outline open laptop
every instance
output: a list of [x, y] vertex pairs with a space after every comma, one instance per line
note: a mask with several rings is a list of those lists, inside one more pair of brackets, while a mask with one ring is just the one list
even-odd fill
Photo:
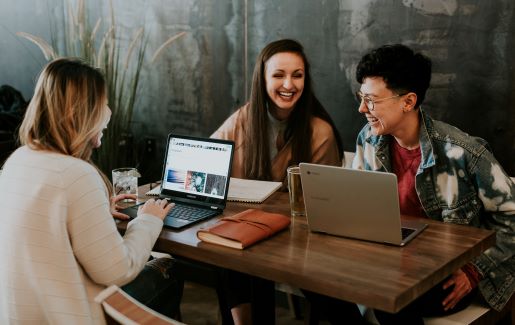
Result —
[[308, 226], [313, 231], [383, 243], [403, 246], [421, 232], [428, 225], [414, 221], [401, 221], [397, 185], [397, 179], [395, 174], [389, 173], [348, 169], [339, 167], [300, 163], [301, 179], [306, 210]]
[[[230, 141], [207, 138], [200, 138], [170, 134], [169, 133], [161, 181], [160, 199], [165, 198], [176, 204], [164, 221], [164, 225], [172, 228], [179, 229], [222, 213], [226, 205], [232, 162], [234, 143]], [[128, 214], [132, 219], [136, 217], [139, 204], [125, 209], [121, 212]]]

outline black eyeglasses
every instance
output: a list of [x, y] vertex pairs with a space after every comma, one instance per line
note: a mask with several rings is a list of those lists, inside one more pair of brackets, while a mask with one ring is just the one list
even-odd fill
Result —
[[367, 95], [363, 95], [360, 91], [355, 92], [356, 99], [360, 105], [363, 100], [369, 111], [373, 111], [375, 109], [374, 104], [378, 102], [403, 96], [407, 94], [408, 93], [394, 95], [394, 96], [383, 98], [373, 100], [372, 98]]

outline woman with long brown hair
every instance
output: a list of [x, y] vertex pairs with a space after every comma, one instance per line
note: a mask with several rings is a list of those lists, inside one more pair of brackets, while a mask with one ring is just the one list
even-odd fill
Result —
[[307, 162], [341, 166], [343, 153], [341, 138], [330, 116], [316, 97], [313, 91], [309, 64], [302, 45], [295, 40], [284, 39], [270, 43], [262, 50], [257, 59], [253, 74], [250, 98], [249, 102], [229, 117], [211, 137], [236, 141], [232, 173], [233, 177], [263, 180], [285, 181], [287, 166]]
[[[340, 135], [331, 118], [313, 92], [310, 66], [301, 44], [294, 40], [284, 39], [269, 43], [259, 54], [254, 69], [249, 102], [229, 117], [211, 137], [235, 141], [232, 176], [241, 178], [280, 181], [286, 185], [286, 171], [288, 166], [306, 162], [338, 166], [342, 165], [343, 150]], [[231, 311], [231, 315], [235, 324], [245, 324], [269, 322], [251, 311], [253, 278], [245, 274], [225, 270], [221, 272], [223, 297]], [[324, 302], [323, 298], [309, 292], [305, 292], [318, 311]], [[338, 310], [356, 314], [360, 313], [355, 306], [343, 302]]]
[[105, 322], [100, 304], [94, 302], [94, 297], [107, 286], [114, 284], [120, 286], [143, 303], [170, 316], [176, 314], [182, 291], [182, 282], [168, 274], [173, 264], [171, 260], [157, 259], [146, 264], [163, 224], [163, 219], [173, 206], [162, 200], [151, 200], [139, 208], [138, 216], [129, 223], [123, 238], [118, 232], [112, 215], [123, 217], [116, 209], [116, 202], [127, 196], [112, 197], [112, 185], [90, 160], [93, 149], [101, 145], [102, 131], [107, 126], [111, 113], [107, 103], [106, 84], [101, 72], [76, 59], [63, 58], [52, 61], [42, 71], [19, 132], [21, 146], [6, 161], [0, 180], [0, 256], [2, 263], [0, 270], [0, 323], [69, 324], [101, 324]]

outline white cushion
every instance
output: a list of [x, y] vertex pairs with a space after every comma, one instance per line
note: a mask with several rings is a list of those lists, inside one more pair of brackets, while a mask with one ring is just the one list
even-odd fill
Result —
[[435, 317], [425, 318], [424, 321], [426, 325], [453, 325], [470, 324], [488, 312], [491, 309], [476, 302], [474, 302], [469, 306], [461, 311], [447, 316], [441, 317]]
[[[425, 325], [463, 325], [472, 323], [488, 312], [491, 309], [477, 302], [473, 302], [470, 306], [461, 311], [447, 316], [439, 317], [432, 317], [424, 318]], [[378, 325], [379, 324], [373, 313], [373, 310], [362, 305], [358, 305], [361, 312], [369, 324]]]

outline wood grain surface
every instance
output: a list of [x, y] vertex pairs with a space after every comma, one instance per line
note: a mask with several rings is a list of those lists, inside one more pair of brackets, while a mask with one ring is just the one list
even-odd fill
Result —
[[[295, 216], [289, 229], [244, 250], [238, 250], [201, 242], [196, 237], [197, 230], [216, 223], [216, 218], [194, 225], [181, 231], [175, 231], [164, 228], [155, 246], [155, 250], [231, 269], [274, 281], [288, 284], [330, 296], [390, 312], [396, 312], [444, 279], [454, 271], [495, 243], [495, 232], [487, 230], [423, 219], [430, 226], [404, 247], [400, 247], [310, 232], [305, 218]], [[222, 216], [229, 216], [249, 208], [257, 208], [271, 212], [282, 213], [289, 216], [290, 212], [287, 193], [277, 192], [262, 204], [250, 204], [229, 202]], [[140, 200], [149, 199], [143, 194], [149, 189], [148, 184], [139, 188]], [[119, 229], [123, 233], [127, 222], [119, 222]], [[413, 219], [404, 215], [402, 219]]]

